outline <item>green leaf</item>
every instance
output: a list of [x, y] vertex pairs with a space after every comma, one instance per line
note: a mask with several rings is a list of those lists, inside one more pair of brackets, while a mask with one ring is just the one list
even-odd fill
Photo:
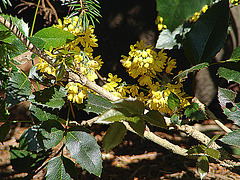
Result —
[[10, 157], [11, 164], [14, 170], [18, 172], [18, 173], [23, 172], [31, 173], [34, 169], [35, 170], [40, 167], [49, 156], [51, 154], [51, 150], [38, 152], [38, 153], [26, 151], [27, 150], [22, 150], [15, 147], [11, 147], [10, 145], [10, 151], [11, 159]]
[[144, 121], [141, 117], [135, 116], [137, 117], [132, 118], [132, 121], [129, 121], [130, 126], [134, 129], [133, 130], [137, 132], [137, 134], [141, 136], [141, 137], [145, 137], [143, 135], [146, 128], [146, 126]]
[[182, 119], [181, 121], [179, 115], [175, 114], [173, 114], [170, 119], [171, 121], [171, 123], [179, 125], [181, 125]]
[[114, 102], [115, 105], [120, 108], [124, 108], [128, 110], [130, 113], [134, 114], [143, 115], [144, 110], [145, 108], [143, 102], [140, 101], [135, 98], [129, 98], [125, 99], [121, 99], [117, 101]]
[[218, 70], [217, 74], [220, 75], [218, 76], [224, 78], [228, 80], [229, 81], [227, 82], [232, 81], [236, 82], [240, 84], [240, 77], [239, 79], [240, 75], [240, 72], [235, 70], [227, 69], [229, 68], [220, 67]]
[[231, 56], [229, 60], [232, 61], [236, 61], [236, 62], [240, 60], [240, 46], [236, 47], [233, 51]]
[[210, 64], [206, 62], [202, 63], [201, 63], [190, 68], [185, 70], [179, 74], [174, 77], [173, 80], [178, 80], [182, 78], [185, 78], [183, 79], [187, 78], [188, 74], [197, 70], [203, 69], [203, 68], [208, 66]]
[[179, 97], [174, 93], [172, 91], [168, 97], [168, 106], [171, 110], [175, 111], [177, 107], [178, 110], [181, 106], [180, 105], [180, 101]]
[[113, 148], [119, 145], [122, 141], [126, 133], [126, 126], [119, 122], [115, 122], [111, 124], [103, 138], [103, 146], [107, 154], [112, 148]]
[[209, 162], [207, 156], [203, 155], [204, 156], [200, 156], [197, 161], [197, 170], [200, 175], [201, 180], [202, 179], [206, 176], [209, 171]]
[[207, 145], [207, 147], [208, 147], [221, 136], [221, 134], [217, 134], [212, 137], [214, 138], [211, 138], [211, 139]]
[[83, 109], [87, 112], [92, 112], [98, 114], [100, 114], [106, 111], [107, 110], [115, 107], [116, 106], [112, 104], [109, 100], [105, 99], [102, 97], [98, 95], [92, 93], [88, 93], [88, 97], [86, 101], [88, 103], [84, 104], [87, 106]]
[[[226, 89], [222, 88], [219, 88], [218, 93], [218, 98], [221, 106], [224, 111], [224, 115], [225, 113], [231, 121], [232, 120], [235, 124], [240, 125], [240, 103], [235, 103], [235, 99], [236, 93], [231, 90]], [[226, 107], [229, 105], [230, 105], [234, 108], [229, 109]]]
[[212, 1], [208, 0], [200, 0], [202, 1], [196, 0], [170, 0], [172, 1], [166, 0], [156, 0], [158, 13], [162, 18], [163, 16], [163, 24], [167, 25], [167, 27], [171, 32], [175, 29], [180, 25], [184, 23], [184, 21], [188, 20], [191, 16], [193, 16], [195, 12], [199, 12], [202, 8], [205, 5], [210, 3]]
[[64, 76], [66, 73], [65, 65], [62, 63], [58, 65], [56, 69], [56, 81], [60, 81]]
[[11, 122], [9, 121], [6, 122], [0, 126], [0, 142], [3, 143], [10, 130], [11, 126]]
[[216, 54], [222, 47], [227, 35], [227, 31], [229, 23], [229, 0], [223, 0], [215, 4], [200, 17], [197, 22], [193, 24], [191, 31], [187, 33], [186, 38], [184, 42], [184, 51], [186, 56], [191, 64], [195, 65], [202, 62], [209, 62]]
[[49, 121], [44, 121], [40, 127], [41, 128], [40, 131], [41, 135], [42, 136], [38, 135], [38, 141], [42, 141], [44, 148], [48, 149], [56, 146], [62, 141], [64, 132], [64, 127], [58, 121], [52, 120], [47, 120]]
[[233, 131], [228, 133], [220, 139], [221, 141], [229, 145], [232, 145], [236, 146], [240, 148], [240, 129], [236, 130]]
[[71, 132], [67, 132], [66, 139], [66, 146], [68, 150], [70, 153], [71, 157], [75, 159], [77, 163], [79, 163], [84, 170], [85, 168], [88, 172], [100, 177], [102, 169], [102, 165], [101, 152], [96, 140], [92, 135], [85, 132], [73, 131], [69, 131]]
[[143, 118], [149, 123], [153, 125], [159, 127], [167, 129], [165, 128], [167, 128], [166, 123], [164, 119], [164, 117], [159, 111], [155, 110], [150, 110], [147, 114], [143, 115]]
[[27, 76], [26, 75], [14, 70], [11, 74], [9, 81], [7, 85], [6, 94], [6, 102], [8, 106], [8, 107], [14, 105], [15, 105], [27, 99], [31, 92], [31, 85], [29, 80]]
[[194, 120], [202, 120], [206, 119], [206, 116], [203, 110], [200, 109], [198, 104], [196, 103], [192, 103], [191, 105], [187, 106], [187, 107], [184, 113], [189, 119]]
[[46, 179], [49, 180], [63, 180], [61, 179], [68, 180], [73, 180], [71, 179], [77, 180], [77, 171], [75, 167], [75, 165], [73, 161], [63, 156], [58, 156], [56, 157], [55, 157], [50, 160], [49, 161], [47, 166], [47, 170]]
[[7, 121], [8, 120], [10, 115], [7, 109], [6, 108], [6, 102], [1, 99], [0, 100], [0, 121]]
[[188, 154], [191, 155], [199, 155], [204, 153], [206, 148], [206, 146], [202, 145], [195, 145], [197, 146], [193, 146], [188, 150]]
[[56, 48], [66, 44], [67, 43], [75, 39], [75, 35], [69, 32], [53, 27], [47, 27], [49, 28], [45, 28], [39, 31], [35, 34], [34, 33], [34, 37], [36, 37], [40, 38], [46, 42], [45, 46], [43, 47], [48, 50], [49, 50], [51, 46], [54, 48]]
[[[99, 116], [99, 117], [96, 123], [105, 123], [119, 121], [126, 120], [126, 116], [127, 116], [131, 115], [129, 113], [126, 109], [122, 108], [113, 108], [115, 109], [110, 109]], [[109, 122], [106, 122], [107, 121]]]
[[220, 157], [220, 152], [217, 150], [211, 148], [207, 148], [205, 151], [206, 154], [211, 157], [215, 159], [219, 159]]
[[60, 110], [65, 103], [65, 102], [64, 98], [66, 97], [66, 93], [67, 93], [65, 88], [61, 86], [57, 85], [55, 85], [40, 91], [34, 92], [29, 99], [31, 100], [29, 100], [32, 104], [54, 109], [56, 108]]
[[[27, 37], [28, 37], [29, 29], [28, 24], [23, 21], [23, 19], [18, 19], [17, 17], [13, 17], [10, 15], [6, 15], [2, 14], [0, 15], [4, 17], [4, 19], [7, 19], [5, 20], [10, 21], [11, 18], [12, 23], [17, 26], [20, 31], [21, 32]], [[10, 37], [5, 39], [4, 42], [9, 43], [10, 43], [16, 38], [18, 38], [14, 35], [10, 36]], [[3, 31], [8, 30], [4, 25], [0, 24], [0, 31]]]

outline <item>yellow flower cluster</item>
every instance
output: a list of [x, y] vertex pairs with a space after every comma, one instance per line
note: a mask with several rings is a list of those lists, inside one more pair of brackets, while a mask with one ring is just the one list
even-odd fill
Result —
[[[93, 26], [90, 26], [84, 30], [83, 29], [81, 21], [78, 16], [75, 16], [71, 18], [65, 18], [62, 22], [59, 18], [58, 25], [52, 26], [73, 33], [77, 38], [73, 41], [67, 44], [60, 48], [60, 50], [64, 49], [65, 52], [69, 52], [69, 54], [62, 56], [60, 62], [67, 66], [69, 59], [73, 59], [71, 67], [74, 67], [74, 70], [84, 75], [91, 81], [95, 81], [98, 77], [97, 72], [101, 67], [103, 63], [100, 57], [101, 56], [93, 57], [93, 48], [98, 47], [97, 40], [96, 36], [94, 34], [94, 30]], [[68, 94], [68, 99], [74, 102], [81, 103], [83, 102], [83, 98], [87, 98], [86, 88], [75, 83], [68, 83], [68, 85], [66, 86]], [[40, 59], [40, 63], [37, 64], [37, 70], [40, 70], [41, 72], [45, 72], [54, 76], [55, 76], [56, 69], [48, 65], [44, 60]], [[50, 52], [46, 51], [46, 53], [54, 59], [56, 59], [58, 53], [55, 53], [55, 51], [59, 51], [59, 49], [53, 50], [51, 47]], [[71, 56], [71, 58], [68, 57]]]
[[235, 6], [239, 5], [239, 0], [231, 0], [231, 4], [233, 4]]
[[194, 15], [190, 20], [190, 22], [196, 22], [200, 16], [202, 14], [206, 12], [208, 8], [208, 5], [204, 5], [202, 9], [198, 12], [195, 12]]
[[159, 31], [160, 31], [164, 29], [167, 29], [167, 26], [163, 24], [163, 17], [159, 16], [158, 15], [155, 21], [156, 26], [157, 24], [158, 30]]

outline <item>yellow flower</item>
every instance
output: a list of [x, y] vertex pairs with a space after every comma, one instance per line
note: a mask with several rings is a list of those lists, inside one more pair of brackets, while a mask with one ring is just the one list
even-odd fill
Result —
[[108, 74], [109, 78], [106, 80], [109, 82], [121, 82], [122, 80], [122, 79], [117, 77], [117, 75], [114, 75], [113, 77], [112, 73], [110, 73]]
[[116, 89], [118, 90], [116, 91], [120, 93], [122, 97], [126, 97], [126, 93], [129, 93], [128, 87], [129, 88], [128, 86], [120, 86]]
[[130, 88], [130, 92], [132, 93], [132, 97], [136, 97], [134, 96], [138, 95], [138, 91], [139, 87], [135, 85], [132, 85]]
[[103, 88], [106, 89], [106, 90], [111, 92], [112, 91], [116, 91], [115, 88], [115, 86], [116, 88], [118, 84], [115, 82], [111, 82], [109, 83], [105, 83], [107, 84], [103, 85]]
[[152, 85], [152, 81], [150, 76], [141, 76], [138, 80], [140, 85], [142, 86], [147, 85], [149, 86]]
[[178, 67], [174, 65], [176, 65], [176, 60], [174, 59], [168, 58], [167, 65], [166, 63], [167, 66], [165, 71], [167, 72], [165, 73], [172, 74], [174, 73], [171, 73], [172, 69]]
[[167, 26], [163, 24], [163, 18], [161, 16], [157, 16], [157, 19], [156, 17], [155, 23], [158, 27], [158, 31], [161, 31], [163, 29], [167, 29]]

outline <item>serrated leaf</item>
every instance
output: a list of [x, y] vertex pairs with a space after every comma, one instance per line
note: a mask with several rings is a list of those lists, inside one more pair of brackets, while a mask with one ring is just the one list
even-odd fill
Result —
[[6, 122], [0, 126], [0, 142], [3, 143], [10, 130], [11, 126], [11, 122], [9, 121]]
[[188, 19], [192, 16], [193, 16], [195, 12], [199, 12], [202, 8], [205, 5], [210, 3], [212, 1], [208, 0], [200, 0], [202, 1], [194, 0], [170, 0], [172, 1], [166, 0], [156, 0], [158, 13], [162, 18], [163, 16], [163, 24], [167, 25], [167, 27], [171, 32], [180, 25], [182, 24]]
[[195, 65], [202, 62], [209, 62], [216, 54], [222, 47], [227, 35], [227, 31], [229, 23], [229, 0], [222, 0], [215, 4], [202, 15], [193, 25], [191, 31], [187, 33], [186, 38], [184, 42], [184, 51], [186, 56], [191, 64]]
[[240, 75], [240, 72], [238, 71], [229, 69], [224, 67], [220, 67], [218, 70], [217, 74], [220, 75], [218, 76], [224, 78], [228, 80], [229, 81], [227, 82], [232, 81], [236, 82], [240, 84], [240, 77], [239, 79]]
[[126, 116], [129, 116], [130, 115], [128, 111], [126, 109], [122, 108], [113, 108], [115, 109], [110, 109], [99, 116], [99, 117], [96, 123], [103, 123], [107, 121], [111, 122], [118, 121], [126, 120]]
[[197, 146], [193, 146], [188, 150], [188, 154], [191, 155], [198, 155], [203, 154], [206, 148], [206, 146], [202, 145], [195, 145]]
[[182, 78], [185, 78], [183, 79], [187, 78], [188, 74], [193, 72], [197, 70], [203, 69], [203, 68], [208, 66], [210, 64], [206, 62], [202, 63], [201, 63], [194, 66], [190, 68], [185, 70], [179, 74], [174, 77], [173, 80], [178, 80]]
[[228, 133], [220, 139], [221, 141], [229, 145], [233, 145], [239, 147], [240, 147], [240, 130], [235, 130], [233, 131]]
[[47, 151], [42, 151], [37, 153], [31, 152], [24, 150], [19, 149], [15, 147], [11, 147], [10, 145], [10, 151], [11, 159], [10, 157], [11, 164], [14, 170], [20, 173], [21, 172], [25, 172], [29, 173], [41, 166], [43, 163], [49, 156], [51, 152], [51, 150]]
[[149, 123], [153, 125], [159, 127], [167, 129], [165, 128], [167, 128], [166, 123], [164, 119], [164, 117], [159, 111], [155, 110], [150, 110], [147, 114], [143, 115], [143, 118]]
[[220, 157], [220, 152], [217, 150], [211, 148], [207, 148], [205, 151], [206, 154], [211, 157], [215, 159], [219, 159]]
[[202, 179], [206, 176], [209, 171], [209, 162], [207, 156], [203, 155], [204, 156], [200, 156], [197, 161], [197, 170], [200, 175], [201, 180]]
[[69, 131], [71, 132], [67, 132], [66, 139], [66, 146], [68, 150], [70, 153], [71, 157], [75, 159], [77, 163], [79, 163], [84, 170], [85, 168], [88, 172], [100, 177], [102, 169], [102, 165], [101, 152], [96, 140], [92, 135], [85, 132], [73, 131]]
[[[235, 103], [235, 98], [236, 94], [231, 90], [226, 89], [222, 88], [219, 88], [218, 93], [218, 98], [221, 106], [224, 111], [224, 112], [228, 117], [231, 121], [232, 120], [235, 124], [240, 125], [240, 103]], [[233, 111], [227, 108], [227, 104], [229, 104], [233, 106], [235, 110]]]
[[132, 127], [135, 132], [142, 137], [145, 137], [143, 136], [146, 126], [144, 120], [140, 117], [137, 116], [133, 118], [132, 121], [129, 121], [129, 125]]
[[71, 41], [74, 40], [75, 36], [75, 35], [69, 32], [53, 27], [47, 27], [49, 28], [45, 28], [37, 32], [33, 37], [36, 37], [40, 38], [46, 42], [45, 46], [43, 47], [48, 50], [49, 50], [51, 46], [54, 48], [56, 48], [66, 44], [66, 43]]
[[102, 97], [98, 95], [92, 93], [88, 93], [88, 97], [86, 101], [88, 103], [84, 104], [87, 106], [83, 109], [87, 112], [92, 112], [98, 114], [100, 114], [106, 111], [107, 110], [115, 107], [116, 106], [112, 104], [109, 100], [105, 99]]
[[40, 91], [34, 92], [29, 99], [31, 100], [29, 100], [32, 104], [41, 106], [51, 108], [55, 108], [60, 109], [65, 103], [65, 102], [64, 98], [66, 97], [66, 93], [67, 93], [65, 88], [61, 86], [57, 85], [55, 85], [53, 86]]
[[130, 113], [134, 114], [143, 115], [143, 113], [145, 108], [143, 102], [140, 101], [135, 98], [129, 98], [125, 99], [121, 99], [117, 101], [114, 102], [115, 105], [120, 108], [124, 108], [130, 112]]
[[111, 124], [103, 138], [103, 146], [107, 154], [112, 148], [113, 148], [119, 145], [122, 141], [126, 133], [126, 126], [119, 122], [115, 122]]
[[38, 141], [41, 141], [43, 143], [44, 147], [44, 148], [49, 149], [56, 146], [62, 141], [64, 132], [64, 127], [58, 121], [52, 120], [48, 120], [43, 122], [40, 127], [40, 131], [41, 135], [38, 135]]
[[8, 107], [14, 105], [15, 105], [27, 99], [31, 92], [31, 85], [27, 76], [19, 72], [14, 70], [11, 74], [9, 81], [7, 85], [6, 92], [6, 102], [8, 106]]
[[[21, 32], [27, 37], [28, 37], [29, 29], [28, 24], [23, 21], [23, 19], [18, 19], [17, 17], [13, 17], [10, 15], [6, 15], [2, 14], [0, 15], [4, 17], [4, 19], [7, 19], [5, 20], [10, 21], [11, 18], [12, 23], [17, 26], [20, 31]], [[10, 43], [16, 38], [18, 38], [14, 35], [13, 35], [10, 37], [5, 39], [4, 42], [9, 43]], [[4, 25], [0, 24], [0, 31], [3, 31], [8, 30]]]
[[75, 165], [73, 161], [63, 156], [58, 156], [56, 157], [55, 157], [50, 160], [49, 161], [47, 166], [47, 170], [46, 179], [49, 180], [63, 180], [61, 179], [68, 180], [73, 180], [71, 179], [77, 180], [77, 171], [75, 167]]
[[203, 110], [200, 109], [198, 104], [197, 103], [193, 103], [187, 107], [184, 113], [187, 117], [188, 118], [192, 120], [202, 120], [206, 119], [206, 116]]
[[180, 101], [179, 97], [174, 93], [172, 91], [168, 97], [168, 107], [172, 110], [174, 111], [175, 110], [180, 108]]

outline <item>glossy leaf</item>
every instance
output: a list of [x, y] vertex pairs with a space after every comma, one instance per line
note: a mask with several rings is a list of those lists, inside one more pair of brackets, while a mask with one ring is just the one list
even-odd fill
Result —
[[174, 77], [173, 80], [178, 80], [182, 78], [185, 78], [183, 79], [187, 78], [188, 74], [193, 72], [197, 70], [203, 69], [203, 68], [208, 66], [210, 64], [206, 62], [203, 63], [201, 63], [190, 68], [185, 70], [179, 74]]
[[172, 110], [174, 111], [175, 110], [180, 108], [180, 100], [178, 96], [174, 93], [171, 92], [169, 96], [168, 97], [168, 107]]
[[162, 18], [163, 16], [163, 24], [167, 25], [167, 27], [171, 32], [177, 28], [178, 26], [182, 24], [192, 16], [193, 16], [195, 12], [199, 12], [202, 8], [205, 5], [210, 3], [212, 1], [208, 0], [200, 0], [202, 1], [196, 0], [170, 0], [172, 1], [166, 0], [156, 0], [158, 13]]
[[235, 130], [233, 131], [228, 133], [220, 139], [221, 141], [229, 145], [233, 145], [239, 147], [240, 147], [240, 130], [238, 129], [239, 130]]
[[21, 73], [19, 72], [21, 71], [16, 71], [14, 70], [11, 74], [9, 81], [7, 85], [6, 94], [6, 102], [8, 106], [8, 107], [19, 103], [22, 101], [26, 100], [26, 98], [30, 95], [32, 88], [31, 90], [31, 85], [29, 80], [27, 76]]
[[240, 84], [240, 77], [239, 79], [240, 75], [240, 72], [235, 70], [228, 69], [228, 68], [221, 67], [218, 69], [218, 73], [219, 77], [220, 77], [224, 78], [228, 80], [229, 81], [227, 82], [232, 81], [236, 82]]
[[[222, 88], [219, 88], [218, 93], [218, 98], [221, 106], [224, 111], [224, 112], [228, 117], [231, 121], [232, 120], [235, 124], [240, 125], [240, 103], [235, 103], [235, 99], [236, 93], [231, 90], [226, 89]], [[230, 110], [227, 106], [229, 105], [233, 107]]]
[[113, 103], [118, 107], [120, 108], [124, 108], [130, 112], [130, 113], [135, 114], [142, 115], [144, 111], [145, 108], [143, 102], [140, 101], [135, 98], [130, 98], [126, 99], [121, 99]]
[[200, 175], [201, 180], [202, 179], [206, 176], [209, 171], [209, 162], [207, 156], [203, 155], [204, 156], [200, 156], [197, 161], [197, 170]]
[[187, 117], [188, 118], [192, 120], [202, 120], [206, 119], [206, 116], [203, 110], [200, 109], [197, 103], [193, 103], [187, 107], [184, 113]]
[[186, 56], [191, 64], [194, 65], [198, 64], [202, 62], [209, 62], [219, 51], [222, 47], [227, 35], [227, 31], [229, 24], [229, 0], [222, 0], [215, 4], [200, 17], [197, 22], [193, 24], [191, 31], [187, 33], [186, 38], [184, 42], [184, 51]]
[[3, 143], [10, 130], [11, 126], [11, 122], [9, 121], [6, 122], [0, 126], [0, 142]]
[[219, 159], [220, 157], [220, 152], [217, 150], [211, 148], [207, 148], [205, 152], [206, 154], [207, 155], [215, 159]]
[[119, 145], [122, 141], [126, 133], [126, 126], [119, 122], [115, 122], [111, 124], [103, 138], [103, 146], [107, 154], [112, 148], [113, 148]]
[[92, 135], [85, 132], [79, 131], [69, 131], [71, 132], [67, 132], [66, 139], [66, 146], [68, 150], [70, 153], [71, 157], [75, 159], [77, 163], [79, 163], [84, 170], [85, 168], [88, 172], [100, 177], [102, 169], [102, 165], [101, 152], [96, 140]]
[[49, 108], [55, 108], [60, 109], [65, 103], [65, 102], [64, 98], [66, 97], [66, 93], [67, 93], [65, 88], [61, 86], [57, 85], [50, 87], [43, 90], [39, 91], [33, 93], [30, 98], [30, 102], [35, 105], [41, 106]]
[[92, 93], [88, 93], [88, 97], [86, 101], [87, 103], [86, 102], [86, 107], [83, 109], [87, 112], [92, 112], [98, 114], [100, 114], [106, 111], [107, 110], [115, 107], [116, 106], [112, 104], [109, 100], [105, 99], [102, 97], [98, 95]]
[[47, 166], [47, 170], [46, 179], [49, 180], [63, 180], [61, 179], [68, 180], [73, 180], [71, 179], [77, 180], [77, 170], [76, 170], [74, 162], [68, 158], [67, 158], [63, 156], [59, 156], [55, 157], [50, 160], [49, 161]]
[[150, 110], [147, 114], [143, 115], [143, 118], [149, 123], [155, 126], [163, 128], [167, 128], [166, 123], [164, 119], [164, 117], [159, 111], [155, 110]]
[[107, 111], [100, 115], [96, 123], [105, 123], [103, 122], [107, 123], [106, 121], [110, 122], [119, 121], [126, 120], [126, 116], [130, 116], [130, 115], [126, 109], [122, 108], [113, 108], [115, 109], [111, 109]]
[[71, 41], [74, 40], [75, 36], [75, 35], [69, 32], [53, 27], [47, 27], [49, 28], [45, 28], [39, 31], [35, 34], [34, 33], [34, 37], [36, 37], [40, 38], [46, 42], [45, 46], [43, 47], [48, 50], [49, 50], [51, 45], [54, 48], [56, 48], [66, 44], [66, 43]]

